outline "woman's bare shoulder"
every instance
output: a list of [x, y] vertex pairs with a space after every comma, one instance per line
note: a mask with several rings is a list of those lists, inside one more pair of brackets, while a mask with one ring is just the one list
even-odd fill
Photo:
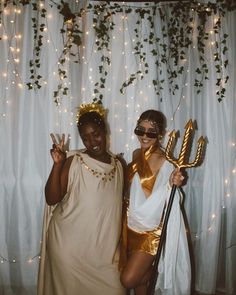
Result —
[[153, 156], [160, 159], [166, 159], [165, 152], [165, 151], [161, 149], [158, 149], [153, 152]]
[[153, 152], [149, 160], [148, 159], [149, 163], [149, 164], [154, 174], [161, 168], [166, 161], [166, 157], [164, 152], [162, 150], [158, 149], [154, 152]]
[[135, 160], [138, 156], [140, 153], [141, 149], [139, 148], [135, 150], [134, 150], [132, 155], [132, 159]]

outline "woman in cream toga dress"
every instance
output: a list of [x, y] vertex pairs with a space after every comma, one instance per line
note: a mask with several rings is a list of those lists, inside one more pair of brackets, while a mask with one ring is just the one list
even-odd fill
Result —
[[[53, 206], [47, 206], [45, 211], [43, 231], [43, 236], [38, 286], [38, 295], [122, 295], [126, 293], [120, 282], [118, 269], [117, 265], [119, 256], [119, 251], [118, 247], [119, 243], [121, 227], [123, 174], [121, 162], [115, 157], [104, 152], [107, 158], [106, 162], [100, 160], [102, 157], [92, 157], [89, 153], [89, 148], [94, 149], [94, 152], [98, 152], [99, 140], [90, 146], [87, 142], [87, 138], [82, 137], [87, 147], [85, 151], [76, 152], [74, 156], [68, 158], [70, 161], [66, 193], [60, 202]], [[93, 128], [97, 129], [94, 123]]]

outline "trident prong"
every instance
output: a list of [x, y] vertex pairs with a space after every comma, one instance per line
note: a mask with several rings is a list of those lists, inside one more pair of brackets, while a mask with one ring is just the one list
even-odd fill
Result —
[[176, 159], [175, 159], [173, 155], [173, 151], [176, 141], [176, 133], [174, 129], [169, 135], [169, 140], [166, 147], [165, 152], [167, 160], [174, 164], [176, 167], [177, 161]]
[[194, 129], [192, 120], [190, 119], [187, 123], [185, 127], [185, 132], [183, 140], [178, 159], [174, 158], [172, 153], [173, 151], [173, 142], [176, 136], [175, 137], [176, 132], [174, 131], [170, 132], [170, 137], [166, 147], [165, 154], [168, 161], [172, 163], [175, 167], [182, 168], [189, 168], [194, 167], [200, 165], [202, 158], [204, 147], [206, 142], [202, 135], [198, 141], [198, 145], [194, 162], [188, 163], [192, 142], [192, 136]]
[[202, 135], [198, 140], [198, 145], [196, 153], [195, 160], [192, 162], [188, 164], [186, 164], [186, 168], [191, 168], [197, 166], [199, 166], [201, 164], [202, 160], [203, 152], [206, 142], [206, 141], [203, 137]]

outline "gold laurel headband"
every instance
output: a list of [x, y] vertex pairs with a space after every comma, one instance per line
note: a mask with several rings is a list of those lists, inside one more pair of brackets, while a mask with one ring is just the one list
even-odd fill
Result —
[[103, 104], [95, 103], [90, 103], [88, 104], [81, 104], [78, 108], [76, 119], [76, 123], [78, 124], [80, 117], [84, 114], [88, 112], [94, 112], [98, 113], [103, 119], [105, 117], [106, 111], [102, 105]]

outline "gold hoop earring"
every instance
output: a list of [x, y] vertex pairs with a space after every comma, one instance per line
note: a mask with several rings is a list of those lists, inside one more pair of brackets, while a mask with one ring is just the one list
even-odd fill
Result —
[[159, 142], [162, 141], [163, 137], [162, 135], [158, 135], [158, 138]]

